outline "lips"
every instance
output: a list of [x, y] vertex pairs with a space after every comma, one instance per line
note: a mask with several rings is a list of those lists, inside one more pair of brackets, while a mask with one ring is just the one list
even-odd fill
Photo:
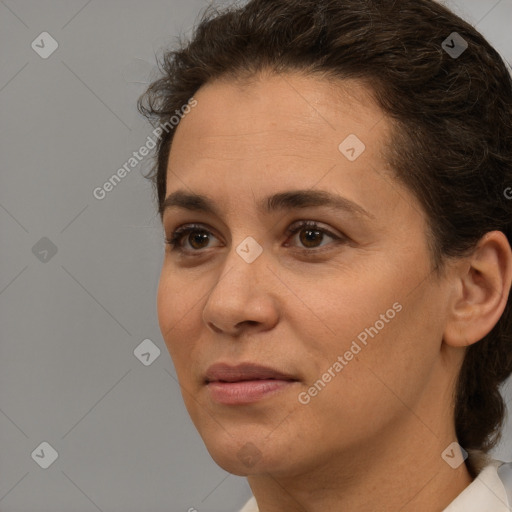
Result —
[[291, 375], [272, 368], [252, 363], [246, 363], [234, 366], [223, 363], [216, 363], [208, 368], [205, 375], [205, 383], [216, 382], [226, 382], [230, 383], [235, 382], [261, 380], [271, 380], [294, 381], [298, 380]]
[[246, 363], [234, 366], [223, 363], [218, 363], [209, 367], [205, 375], [205, 387], [212, 401], [222, 406], [247, 406], [269, 400], [282, 395], [285, 391], [295, 387], [298, 380], [291, 375], [276, 369], [252, 363]]

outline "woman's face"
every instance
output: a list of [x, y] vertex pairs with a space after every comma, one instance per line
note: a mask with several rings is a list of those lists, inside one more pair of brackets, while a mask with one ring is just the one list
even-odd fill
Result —
[[[215, 212], [199, 209], [200, 201], [175, 201], [164, 212], [164, 230], [168, 239], [178, 227], [195, 224], [195, 230], [182, 236], [175, 251], [167, 244], [157, 298], [160, 329], [174, 363], [187, 409], [214, 460], [227, 471], [241, 475], [270, 472], [288, 474], [317, 466], [336, 454], [362, 454], [363, 447], [376, 449], [405, 425], [426, 436], [446, 405], [448, 376], [440, 356], [448, 292], [446, 286], [433, 274], [427, 246], [425, 216], [413, 194], [394, 180], [381, 152], [390, 135], [390, 122], [371, 100], [364, 87], [353, 82], [332, 82], [290, 74], [279, 77], [270, 75], [243, 85], [225, 81], [208, 84], [196, 93], [197, 105], [184, 117], [176, 131], [169, 159], [166, 198], [177, 191], [206, 197]], [[295, 194], [301, 190], [304, 195], [323, 192], [339, 198], [338, 206], [308, 199], [266, 201], [275, 194]], [[207, 376], [210, 367], [220, 362], [231, 367], [249, 363], [273, 369], [281, 374], [227, 370]], [[316, 226], [300, 227], [303, 221], [315, 222]]]

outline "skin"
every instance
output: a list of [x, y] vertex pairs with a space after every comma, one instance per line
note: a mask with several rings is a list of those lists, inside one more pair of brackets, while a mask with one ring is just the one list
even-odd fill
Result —
[[[363, 85], [350, 81], [336, 82], [294, 74], [276, 76], [266, 72], [250, 82], [215, 81], [201, 88], [195, 96], [198, 104], [178, 126], [168, 161], [167, 195], [179, 189], [209, 196], [220, 211], [219, 217], [175, 207], [167, 209], [162, 220], [167, 238], [179, 226], [196, 222], [211, 233], [202, 246], [186, 235], [181, 243], [192, 255], [181, 255], [166, 245], [157, 299], [159, 325], [177, 372], [187, 410], [214, 461], [228, 472], [247, 476], [261, 512], [384, 511], [440, 512], [472, 481], [464, 463], [454, 470], [440, 456], [455, 438], [451, 395], [467, 344], [475, 343], [491, 330], [504, 310], [512, 280], [512, 251], [503, 233], [489, 232], [470, 257], [449, 261], [441, 277], [434, 272], [426, 240], [427, 218], [413, 194], [394, 179], [382, 153], [392, 126]], [[206, 368], [219, 361], [235, 364], [251, 361], [289, 372], [299, 380], [284, 391], [248, 405], [222, 405], [213, 401], [203, 381]], [[269, 195], [298, 188], [330, 191], [351, 200], [371, 214], [368, 218], [319, 206], [264, 214], [257, 211], [256, 202]], [[306, 391], [349, 349], [352, 341], [397, 302], [403, 307], [306, 406], [297, 401], [298, 394]], [[339, 244], [325, 232], [308, 244], [303, 231], [288, 237], [285, 229], [300, 220], [316, 221], [321, 228], [349, 239]], [[349, 134], [357, 134], [367, 149], [352, 163], [337, 148]], [[261, 245], [263, 253], [249, 265], [235, 250], [248, 235]], [[250, 441], [257, 456], [250, 467], [239, 455]]]

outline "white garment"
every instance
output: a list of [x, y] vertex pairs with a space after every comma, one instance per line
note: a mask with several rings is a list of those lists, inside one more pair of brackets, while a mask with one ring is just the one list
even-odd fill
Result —
[[[484, 453], [471, 455], [481, 462], [477, 466], [478, 475], [473, 482], [460, 493], [457, 497], [443, 512], [512, 512], [512, 463], [506, 463], [486, 457]], [[245, 505], [240, 512], [259, 512], [255, 499], [253, 496]], [[482, 469], [482, 463], [486, 464]]]

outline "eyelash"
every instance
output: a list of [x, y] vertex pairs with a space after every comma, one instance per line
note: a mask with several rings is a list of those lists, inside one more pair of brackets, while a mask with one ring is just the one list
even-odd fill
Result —
[[[182, 248], [180, 243], [183, 238], [192, 232], [197, 231], [212, 234], [211, 232], [200, 225], [195, 224], [191, 225], [187, 225], [177, 228], [172, 234], [170, 238], [165, 237], [165, 243], [171, 246], [171, 250], [184, 254], [196, 253], [198, 255], [205, 251], [200, 249], [191, 251]], [[325, 229], [319, 228], [317, 223], [313, 221], [300, 221], [300, 225], [294, 224], [287, 229], [286, 234], [289, 237], [293, 236], [304, 229], [316, 231], [326, 234], [337, 242], [342, 243], [348, 241], [347, 237], [340, 237]], [[308, 253], [321, 252], [323, 247], [311, 249], [303, 248], [301, 250]]]

